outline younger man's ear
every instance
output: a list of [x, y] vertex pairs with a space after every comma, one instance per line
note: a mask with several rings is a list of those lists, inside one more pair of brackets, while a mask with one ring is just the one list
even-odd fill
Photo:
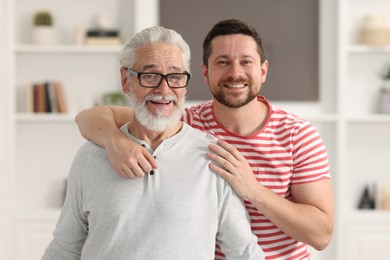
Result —
[[209, 84], [208, 69], [206, 65], [204, 64], [202, 64], [201, 67], [202, 71], [202, 75], [205, 83], [206, 85], [210, 85]]

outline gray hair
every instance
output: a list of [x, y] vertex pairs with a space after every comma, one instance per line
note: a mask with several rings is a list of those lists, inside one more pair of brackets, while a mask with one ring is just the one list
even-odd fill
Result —
[[135, 56], [137, 49], [146, 45], [154, 43], [163, 43], [176, 45], [181, 51], [183, 56], [185, 68], [187, 72], [190, 72], [190, 49], [188, 45], [184, 40], [180, 34], [173, 30], [165, 28], [161, 26], [152, 26], [141, 31], [136, 34], [126, 43], [122, 49], [119, 54], [119, 59], [121, 66], [127, 66], [132, 67], [135, 63]]

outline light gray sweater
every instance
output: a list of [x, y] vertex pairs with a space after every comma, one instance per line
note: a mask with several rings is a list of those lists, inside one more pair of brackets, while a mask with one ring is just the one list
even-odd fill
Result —
[[109, 260], [131, 259], [160, 260], [168, 259], [177, 260], [213, 260], [214, 256], [216, 239], [228, 259], [264, 259], [263, 252], [257, 244], [257, 238], [252, 234], [247, 213], [242, 202], [224, 179], [209, 169], [209, 161], [206, 157], [208, 143], [215, 142], [215, 137], [194, 129], [185, 124], [180, 132], [162, 142], [154, 152], [146, 143], [128, 134], [127, 125], [121, 128], [129, 138], [147, 147], [156, 158], [159, 168], [151, 175], [136, 179], [123, 179], [111, 167], [105, 150], [91, 142], [84, 144], [79, 150], [75, 158], [70, 171], [66, 198], [62, 212], [54, 232], [52, 240], [45, 252], [43, 260], [87, 259], [96, 260], [100, 259]]

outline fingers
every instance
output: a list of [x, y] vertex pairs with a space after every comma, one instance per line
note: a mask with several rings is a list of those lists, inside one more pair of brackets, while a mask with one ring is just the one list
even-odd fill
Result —
[[242, 157], [241, 153], [237, 150], [237, 148], [230, 144], [225, 141], [221, 140], [218, 140], [217, 143], [221, 148], [227, 152], [227, 154], [229, 154], [235, 158], [235, 159], [240, 160]]
[[216, 154], [221, 157], [225, 158], [227, 161], [231, 155], [227, 150], [222, 147], [218, 145], [213, 144], [209, 144], [208, 148], [209, 148], [210, 151]]
[[133, 179], [137, 177], [133, 174], [131, 169], [121, 169], [119, 172], [119, 173], [122, 177], [127, 178]]
[[220, 167], [213, 163], [211, 163], [210, 162], [209, 167], [228, 181], [230, 182], [232, 177], [234, 176], [227, 170]]
[[143, 170], [138, 164], [137, 166], [133, 168], [128, 166], [123, 165], [119, 170], [117, 170], [120, 175], [121, 176], [125, 178], [136, 179], [134, 178], [140, 177], [144, 177], [145, 175], [146, 174], [150, 172], [152, 170], [146, 170], [148, 171]]
[[157, 164], [155, 159], [153, 155], [151, 155], [147, 149], [143, 149], [141, 154], [135, 157], [135, 160], [129, 160], [129, 163], [130, 162], [128, 166], [131, 170], [131, 174], [136, 176], [134, 177], [144, 177], [145, 175], [146, 174], [151, 172], [152, 170], [157, 168]]
[[[141, 153], [145, 156], [139, 160], [139, 163], [146, 172], [150, 171], [157, 168], [157, 163], [155, 157], [146, 149], [144, 149], [143, 153]], [[144, 159], [146, 160], [141, 160]]]
[[[213, 161], [214, 161], [210, 166], [212, 169], [217, 171], [217, 173], [224, 173], [221, 171], [226, 171], [226, 175], [227, 174], [234, 172], [234, 166], [229, 160], [229, 156], [232, 157], [227, 151], [215, 145], [209, 144], [209, 148], [211, 152], [206, 153], [207, 157]], [[221, 170], [216, 170], [218, 168], [222, 170], [220, 171]]]
[[214, 161], [215, 167], [221, 168], [225, 173], [218, 171], [218, 173], [231, 175], [235, 173], [236, 169], [240, 167], [240, 161], [245, 161], [245, 160], [239, 151], [235, 147], [228, 143], [222, 140], [218, 140], [217, 145], [213, 144], [208, 145], [210, 150], [207, 154], [208, 158]]
[[144, 172], [138, 173], [140, 172], [137, 172], [130, 168], [125, 168], [127, 169], [123, 169], [120, 171], [120, 175], [123, 177], [127, 178], [134, 179], [138, 177], [142, 177], [146, 174]]
[[155, 159], [152, 154], [150, 154], [148, 150], [140, 146], [136, 146], [135, 149], [130, 150], [123, 149], [119, 152], [117, 152], [109, 157], [111, 164], [115, 166], [115, 169], [121, 177], [133, 179], [139, 177], [144, 177], [148, 173], [157, 168], [157, 164]]

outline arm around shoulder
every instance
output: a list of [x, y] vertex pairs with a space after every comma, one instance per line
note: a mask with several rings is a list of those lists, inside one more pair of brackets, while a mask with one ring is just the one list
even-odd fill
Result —
[[83, 110], [77, 114], [75, 120], [82, 136], [88, 140], [92, 141], [101, 146], [106, 147], [108, 139], [107, 136], [117, 135], [123, 133], [118, 128], [127, 122], [132, 121], [132, 109], [128, 107], [114, 106], [99, 106]]
[[121, 106], [99, 106], [81, 111], [76, 117], [76, 122], [83, 137], [93, 142], [102, 147], [106, 148], [111, 166], [123, 177], [130, 178], [143, 177], [145, 173], [151, 171], [152, 168], [157, 168], [157, 165], [153, 157], [146, 149], [127, 138], [123, 132], [119, 128], [128, 122], [133, 120], [132, 108]]

